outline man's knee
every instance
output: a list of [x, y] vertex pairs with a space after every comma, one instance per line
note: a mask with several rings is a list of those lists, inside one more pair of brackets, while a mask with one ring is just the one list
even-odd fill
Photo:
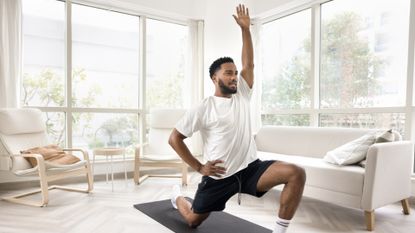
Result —
[[306, 174], [304, 168], [301, 167], [294, 164], [289, 164], [290, 168], [291, 172], [290, 171], [291, 177], [290, 175], [291, 180], [295, 180], [293, 181], [299, 184], [304, 185], [306, 180]]
[[203, 221], [207, 218], [209, 214], [205, 215], [198, 215], [194, 216], [189, 219], [188, 219], [187, 223], [188, 222], [189, 227], [193, 228], [197, 228], [198, 226], [202, 224]]
[[306, 180], [306, 173], [304, 168], [297, 166], [296, 165], [296, 170], [295, 174], [297, 181], [298, 182], [303, 185], [305, 184]]
[[188, 223], [189, 227], [192, 228], [197, 228], [203, 221], [204, 220], [195, 219], [191, 219], [193, 220], [189, 220]]

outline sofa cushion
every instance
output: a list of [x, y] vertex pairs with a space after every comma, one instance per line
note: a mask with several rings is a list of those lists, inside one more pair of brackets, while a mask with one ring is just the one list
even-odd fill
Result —
[[348, 165], [357, 163], [365, 159], [368, 150], [370, 146], [374, 143], [376, 139], [376, 135], [374, 133], [370, 133], [356, 139], [330, 151], [329, 150], [324, 158], [324, 160], [327, 162], [339, 165]]
[[343, 193], [360, 196], [362, 194], [365, 170], [359, 166], [349, 166], [339, 167], [339, 166], [327, 163], [320, 158], [306, 157], [303, 156], [287, 155], [273, 153], [258, 151], [258, 157], [262, 160], [276, 160], [295, 164], [305, 169], [307, 177], [306, 185]]

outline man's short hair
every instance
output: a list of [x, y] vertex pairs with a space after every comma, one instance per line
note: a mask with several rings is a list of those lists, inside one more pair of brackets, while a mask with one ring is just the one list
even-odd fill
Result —
[[212, 63], [209, 69], [209, 72], [211, 79], [215, 73], [219, 70], [220, 70], [222, 64], [227, 63], [234, 63], [233, 59], [229, 57], [223, 57], [219, 58]]

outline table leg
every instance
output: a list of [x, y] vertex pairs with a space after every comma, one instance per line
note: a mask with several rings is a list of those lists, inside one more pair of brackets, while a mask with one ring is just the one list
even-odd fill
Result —
[[108, 182], [108, 172], [109, 168], [108, 167], [108, 156], [106, 156], [106, 185]]
[[127, 171], [126, 164], [125, 153], [123, 153], [123, 159], [124, 165], [125, 179], [125, 184], [127, 188]]
[[114, 156], [111, 156], [111, 173], [112, 187], [112, 191], [114, 191], [114, 186], [113, 182], [114, 180], [113, 165], [113, 158], [112, 157]]

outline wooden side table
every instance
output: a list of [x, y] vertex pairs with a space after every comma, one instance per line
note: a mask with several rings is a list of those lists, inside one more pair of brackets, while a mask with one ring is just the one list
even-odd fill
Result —
[[[112, 191], [114, 191], [114, 186], [113, 182], [114, 178], [113, 167], [113, 156], [122, 155], [123, 157], [124, 169], [126, 186], [127, 184], [127, 173], [125, 155], [125, 149], [123, 148], [99, 148], [93, 150], [93, 169], [95, 166], [95, 157], [98, 156], [104, 156], [106, 157], [106, 161], [108, 164], [108, 157], [110, 157], [111, 178], [112, 184]], [[106, 181], [108, 184], [108, 166], [107, 164], [106, 175]]]

